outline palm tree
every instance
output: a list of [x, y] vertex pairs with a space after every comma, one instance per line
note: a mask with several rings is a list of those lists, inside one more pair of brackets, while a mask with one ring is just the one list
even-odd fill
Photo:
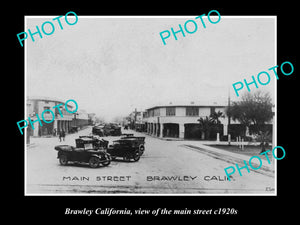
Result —
[[211, 116], [211, 118], [215, 124], [221, 124], [220, 120], [218, 119], [220, 118], [224, 118], [225, 117], [221, 111], [217, 111], [219, 112], [215, 112], [211, 113], [210, 118]]
[[211, 113], [211, 115], [210, 116], [213, 122], [213, 132], [218, 133], [220, 133], [222, 129], [221, 127], [222, 127], [221, 123], [219, 119], [219, 118], [223, 118], [225, 117], [221, 111], [216, 112]]
[[198, 119], [200, 125], [200, 129], [204, 134], [204, 139], [208, 139], [210, 135], [210, 132], [214, 123], [212, 118], [207, 116], [205, 118], [201, 117], [202, 118]]

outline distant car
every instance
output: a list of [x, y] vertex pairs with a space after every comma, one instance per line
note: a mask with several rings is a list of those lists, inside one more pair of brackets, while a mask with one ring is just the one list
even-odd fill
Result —
[[78, 127], [76, 126], [72, 126], [69, 131], [69, 133], [74, 133], [78, 132]]
[[103, 126], [94, 126], [92, 129], [92, 134], [97, 135], [101, 137], [105, 136], [104, 135]]
[[109, 124], [105, 124], [103, 128], [104, 135], [107, 136], [119, 136], [123, 133], [121, 133], [121, 128], [120, 126], [116, 124], [111, 123]]
[[104, 166], [108, 166], [111, 161], [111, 155], [106, 152], [105, 147], [108, 143], [104, 142], [106, 140], [100, 140], [96, 138], [90, 137], [81, 137], [75, 140], [76, 144], [76, 147], [68, 145], [57, 145], [54, 149], [58, 151], [57, 157], [61, 165], [67, 165], [69, 162], [88, 163], [91, 168], [96, 168], [100, 166], [101, 163]]
[[124, 161], [131, 161], [132, 158], [135, 161], [139, 161], [141, 154], [142, 156], [142, 151], [140, 147], [139, 140], [138, 142], [136, 138], [128, 138], [124, 139], [120, 139], [112, 142], [114, 143], [108, 147], [107, 151], [111, 156], [113, 160], [119, 157], [123, 158]]

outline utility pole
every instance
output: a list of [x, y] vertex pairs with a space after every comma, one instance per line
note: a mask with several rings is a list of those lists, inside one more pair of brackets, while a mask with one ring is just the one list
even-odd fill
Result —
[[135, 108], [134, 119], [134, 129], [136, 129], [136, 125], [137, 115], [137, 108]]
[[228, 141], [228, 145], [231, 145], [231, 135], [229, 131], [230, 131], [229, 126], [230, 128], [230, 121], [231, 123], [230, 119], [231, 121], [230, 115], [230, 88], [228, 88], [228, 111], [226, 112], [229, 112], [228, 115], [228, 120], [227, 131]]

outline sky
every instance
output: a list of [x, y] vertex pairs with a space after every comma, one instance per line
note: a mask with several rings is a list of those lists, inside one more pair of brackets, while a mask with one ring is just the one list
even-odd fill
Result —
[[[167, 104], [171, 102], [211, 102], [226, 103], [229, 93], [232, 100], [239, 100], [233, 89], [232, 84], [245, 79], [250, 82], [252, 74], [256, 77], [259, 72], [265, 71], [277, 64], [275, 59], [276, 53], [275, 44], [276, 38], [275, 21], [274, 17], [222, 17], [219, 23], [211, 25], [204, 16], [205, 30], [198, 20], [198, 31], [183, 37], [179, 32], [177, 41], [171, 35], [164, 46], [159, 33], [172, 27], [176, 30], [189, 19], [194, 20], [195, 16], [165, 17], [88, 17], [79, 15], [77, 24], [71, 26], [66, 24], [62, 16], [63, 31], [55, 22], [55, 32], [50, 36], [43, 35], [42, 40], [37, 34], [34, 43], [28, 38], [25, 43], [25, 56], [26, 96], [42, 96], [58, 98], [63, 100], [74, 99], [80, 108], [101, 117], [110, 120], [118, 116], [126, 116], [135, 109], [142, 110], [161, 104]], [[34, 16], [26, 17], [26, 27], [33, 32], [46, 21], [50, 21], [59, 15], [52, 16]], [[274, 100], [275, 92], [275, 76], [270, 73], [271, 81], [268, 85], [259, 86], [259, 90], [269, 92]], [[254, 85], [250, 85], [251, 90], [255, 90]], [[247, 92], [246, 88], [239, 93]]]

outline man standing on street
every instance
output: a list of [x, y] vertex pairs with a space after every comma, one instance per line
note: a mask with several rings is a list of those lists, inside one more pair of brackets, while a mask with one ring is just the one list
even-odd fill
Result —
[[59, 130], [58, 133], [60, 143], [61, 141], [62, 135], [62, 131]]
[[61, 136], [63, 139], [64, 142], [65, 140], [65, 132], [66, 131], [62, 130]]

